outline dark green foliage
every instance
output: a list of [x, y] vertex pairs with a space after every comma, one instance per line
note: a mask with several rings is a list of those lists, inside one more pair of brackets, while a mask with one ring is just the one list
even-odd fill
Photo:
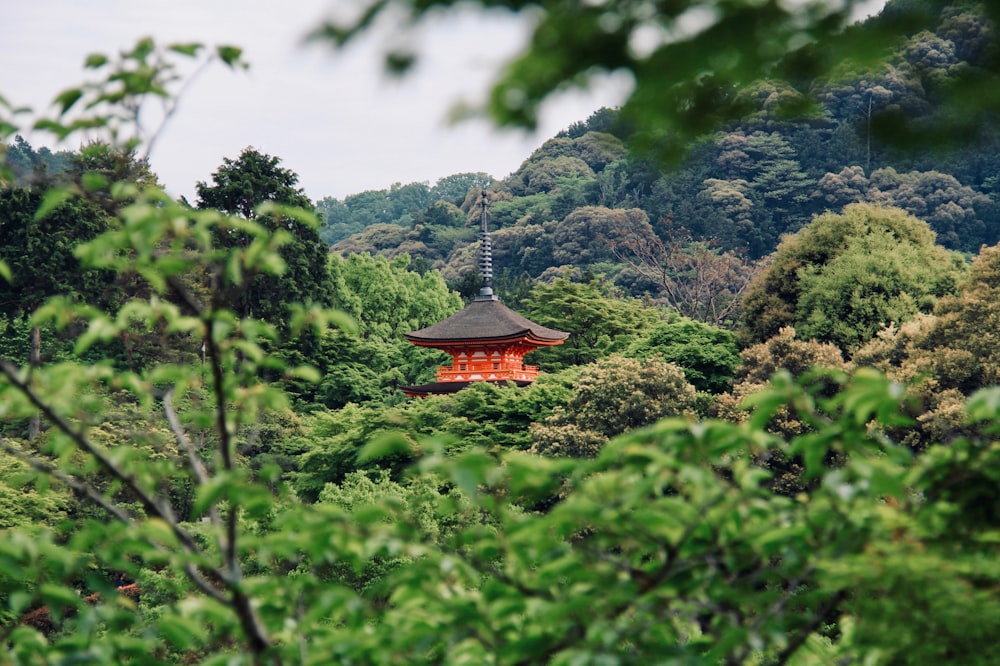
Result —
[[[790, 72], [806, 66], [825, 72], [823, 77], [753, 80], [738, 88], [724, 85], [694, 105], [720, 103], [720, 113], [739, 112], [740, 120], [715, 128], [711, 112], [692, 118], [713, 130], [684, 145], [685, 159], [668, 169], [638, 149], [643, 139], [621, 128], [637, 129], [629, 108], [595, 113], [595, 127], [583, 122], [542, 145], [513, 174], [493, 188], [498, 192], [491, 212], [493, 228], [531, 227], [531, 234], [519, 234], [506, 267], [537, 279], [549, 269], [588, 261], [576, 250], [561, 252], [564, 221], [579, 209], [594, 206], [643, 210], [663, 243], [672, 242], [667, 221], [722, 252], [737, 250], [754, 260], [773, 253], [783, 234], [795, 232], [824, 210], [837, 213], [850, 202], [874, 202], [898, 206], [930, 224], [945, 247], [971, 253], [1000, 239], [1000, 208], [997, 204], [1000, 132], [993, 117], [975, 115], [974, 132], [958, 131], [959, 142], [942, 142], [941, 127], [955, 128], [954, 120], [968, 121], [961, 104], [983, 95], [960, 92], [967, 85], [986, 90], [995, 31], [974, 5], [943, 3], [929, 11], [896, 6], [886, 15], [907, 16], [906, 28], [882, 17], [848, 32], [843, 38], [847, 50], [875, 45], [887, 29], [899, 30], [899, 41], [871, 57], [831, 60], [836, 41], [799, 52]], [[412, 254], [446, 262], [445, 277], [457, 280], [467, 262], [462, 246], [398, 239]], [[609, 267], [601, 270], [637, 295], [648, 287]], [[661, 92], [649, 92], [650, 116], [673, 113], [653, 103]], [[905, 139], [905, 150], [887, 140], [880, 128]], [[356, 251], [377, 247], [363, 239], [349, 249]], [[712, 77], [701, 77], [699, 83], [713, 89]], [[671, 12], [663, 11], [656, 21], [670, 21]], [[384, 242], [377, 250], [391, 255], [393, 250]], [[601, 244], [596, 234], [583, 246]], [[682, 87], [664, 95], [685, 94]]]
[[[321, 241], [316, 229], [300, 220], [279, 214], [258, 214], [258, 206], [266, 202], [312, 210], [312, 204], [297, 187], [298, 175], [280, 166], [281, 158], [265, 155], [248, 146], [236, 160], [225, 158], [222, 165], [213, 175], [211, 184], [200, 182], [196, 186], [199, 208], [214, 208], [228, 214], [255, 221], [272, 230], [285, 229], [290, 235], [290, 241], [280, 249], [284, 269], [280, 277], [269, 275], [252, 275], [248, 284], [232, 295], [230, 305], [239, 316], [251, 316], [282, 326], [288, 321], [290, 303], [312, 303], [329, 306], [331, 299], [327, 277], [327, 248]], [[224, 247], [248, 247], [250, 237], [234, 227], [219, 231], [218, 242]]]
[[14, 276], [13, 285], [0, 279], [0, 313], [9, 319], [30, 313], [49, 297], [59, 295], [100, 303], [106, 296], [111, 279], [110, 274], [85, 268], [74, 255], [74, 249], [80, 243], [88, 241], [107, 228], [109, 222], [103, 213], [79, 198], [71, 198], [40, 219], [35, 218], [43, 199], [41, 193], [16, 188], [0, 190], [0, 259], [6, 262]]
[[849, 167], [836, 174], [828, 173], [819, 181], [817, 190], [814, 194], [828, 209], [837, 210], [850, 203], [876, 200], [905, 210], [914, 216], [928, 223], [937, 236], [937, 241], [945, 247], [968, 252], [977, 251], [982, 244], [995, 242], [996, 229], [987, 230], [985, 220], [995, 217], [994, 205], [987, 196], [959, 183], [955, 177], [935, 171], [900, 174], [891, 167], [874, 171], [867, 179], [860, 167]]
[[626, 353], [641, 359], [657, 358], [680, 367], [684, 372], [685, 378], [699, 391], [717, 394], [729, 389], [735, 368], [740, 362], [735, 335], [730, 331], [683, 317], [676, 317], [664, 322], [658, 323], [632, 345]]
[[[456, 206], [461, 205], [469, 192], [491, 186], [495, 181], [493, 177], [481, 172], [456, 174], [439, 179], [435, 185], [429, 188], [425, 183], [394, 184], [387, 190], [372, 190], [349, 195], [341, 201], [332, 197], [326, 197], [317, 202], [317, 209], [325, 219], [319, 233], [324, 241], [331, 245], [377, 224], [392, 224], [404, 227], [417, 224], [445, 225], [452, 226], [457, 222], [451, 218], [452, 210], [439, 208], [440, 203]], [[442, 210], [448, 210], [447, 216], [441, 217]]]
[[614, 258], [614, 246], [632, 238], [648, 238], [653, 236], [653, 230], [645, 213], [639, 209], [622, 210], [593, 206], [577, 208], [556, 225], [552, 234], [552, 257], [556, 265], [571, 265], [582, 267], [597, 263], [609, 261]]

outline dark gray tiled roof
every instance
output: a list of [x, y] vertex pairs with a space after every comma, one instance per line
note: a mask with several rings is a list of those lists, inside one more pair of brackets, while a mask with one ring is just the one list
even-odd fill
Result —
[[531, 321], [502, 304], [499, 300], [475, 300], [467, 305], [463, 310], [440, 322], [425, 328], [404, 335], [408, 340], [414, 343], [459, 340], [503, 340], [512, 338], [523, 337], [545, 344], [552, 344], [565, 339], [570, 334], [542, 326]]

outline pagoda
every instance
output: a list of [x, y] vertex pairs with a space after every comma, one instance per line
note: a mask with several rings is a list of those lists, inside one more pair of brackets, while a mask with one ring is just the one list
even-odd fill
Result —
[[484, 189], [481, 198], [482, 210], [478, 262], [483, 284], [477, 297], [462, 310], [441, 322], [404, 335], [411, 344], [440, 349], [452, 356], [452, 365], [438, 367], [436, 383], [400, 387], [406, 395], [412, 397], [455, 392], [478, 380], [499, 383], [512, 382], [521, 387], [529, 384], [538, 376], [538, 366], [524, 366], [523, 357], [535, 348], [561, 344], [570, 334], [536, 324], [501, 303], [492, 291], [492, 244], [488, 227], [488, 195]]

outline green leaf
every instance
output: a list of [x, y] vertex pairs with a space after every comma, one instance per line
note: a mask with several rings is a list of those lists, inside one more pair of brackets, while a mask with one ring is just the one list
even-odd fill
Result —
[[150, 519], [142, 523], [141, 528], [146, 537], [166, 545], [172, 545], [176, 543], [176, 536], [168, 523], [161, 519]]
[[300, 365], [286, 370], [286, 375], [290, 378], [300, 379], [310, 383], [317, 384], [322, 380], [322, 374], [314, 367], [310, 365]]
[[45, 192], [41, 204], [35, 214], [34, 219], [37, 221], [43, 219], [72, 197], [72, 191], [68, 188], [51, 188]]
[[89, 171], [83, 174], [80, 181], [85, 189], [92, 192], [107, 189], [109, 184], [108, 179], [100, 173]]
[[802, 456], [806, 472], [804, 477], [807, 479], [815, 478], [823, 472], [824, 466], [824, 460], [828, 449], [823, 438], [803, 436], [800, 440], [794, 450]]
[[233, 484], [229, 475], [221, 474], [217, 474], [198, 486], [195, 493], [195, 497], [192, 504], [191, 515], [192, 518], [197, 518], [205, 515], [208, 509], [218, 503], [220, 499], [226, 496], [230, 493]]
[[42, 119], [35, 122], [33, 126], [33, 129], [40, 131], [50, 132], [60, 139], [64, 139], [70, 132], [70, 129], [57, 122], [50, 119]]
[[220, 59], [227, 65], [231, 67], [235, 67], [244, 64], [241, 63], [242, 49], [238, 47], [226, 45], [221, 45], [217, 47], [217, 53]]
[[198, 53], [204, 46], [203, 44], [196, 42], [190, 43], [183, 43], [172, 44], [168, 46], [168, 50], [184, 55], [193, 57], [197, 55]]
[[56, 97], [55, 102], [60, 107], [60, 115], [63, 115], [69, 111], [83, 95], [83, 91], [78, 88], [72, 88], [64, 91]]
[[1, 258], [0, 261], [0, 277], [10, 284], [14, 283], [13, 282], [13, 276], [9, 267]]
[[992, 387], [981, 389], [972, 394], [967, 402], [966, 409], [970, 423], [988, 422], [996, 420], [1000, 417], [1000, 387]]
[[87, 56], [84, 64], [85, 68], [96, 69], [101, 67], [108, 63], [108, 59], [105, 55], [98, 53], [94, 53]]
[[202, 635], [204, 628], [193, 620], [174, 614], [165, 614], [157, 620], [156, 626], [160, 633], [177, 649], [183, 651], [189, 650], [196, 645], [197, 638]]
[[358, 333], [359, 329], [356, 320], [347, 313], [341, 310], [333, 309], [326, 309], [326, 316], [327, 324], [332, 325], [350, 334], [354, 335]]
[[284, 217], [293, 219], [313, 229], [319, 229], [319, 220], [314, 211], [302, 207], [283, 204], [272, 201], [266, 201], [255, 207], [255, 214], [259, 217], [265, 217], [269, 215], [273, 215], [277, 217]]
[[66, 606], [74, 607], [80, 604], [81, 600], [79, 594], [73, 589], [69, 587], [61, 585], [45, 583], [41, 585], [39, 591], [42, 601], [53, 610]]
[[23, 590], [16, 590], [9, 595], [8, 606], [12, 612], [19, 615], [31, 605], [34, 599], [34, 595], [27, 591]]
[[408, 454], [412, 452], [412, 444], [402, 432], [395, 431], [386, 433], [373, 438], [363, 446], [356, 456], [359, 463], [364, 463], [384, 458], [396, 453]]

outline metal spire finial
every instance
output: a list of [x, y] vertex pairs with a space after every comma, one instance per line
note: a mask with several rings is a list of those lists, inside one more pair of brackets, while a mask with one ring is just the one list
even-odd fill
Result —
[[480, 244], [478, 261], [482, 282], [482, 286], [478, 295], [475, 300], [496, 300], [492, 287], [492, 243], [488, 227], [488, 212], [489, 198], [487, 192], [484, 188], [481, 193], [481, 215]]

